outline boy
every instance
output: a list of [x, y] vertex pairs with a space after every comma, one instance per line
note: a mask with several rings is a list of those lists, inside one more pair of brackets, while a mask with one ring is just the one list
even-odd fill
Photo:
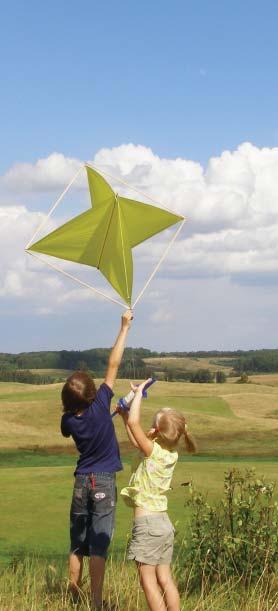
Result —
[[84, 372], [75, 372], [69, 377], [62, 390], [62, 400], [64, 411], [61, 422], [61, 432], [66, 437], [72, 436], [80, 455], [77, 464], [70, 515], [70, 529], [71, 547], [69, 560], [71, 589], [73, 596], [77, 597], [82, 576], [83, 556], [90, 556], [89, 566], [91, 582], [92, 601], [95, 609], [102, 609], [102, 593], [106, 558], [114, 527], [116, 496], [115, 473], [122, 469], [118, 445], [110, 412], [110, 405], [113, 395], [112, 391], [122, 357], [129, 328], [133, 317], [131, 310], [127, 310], [122, 318], [120, 331], [110, 355], [104, 382], [97, 391], [93, 379]]

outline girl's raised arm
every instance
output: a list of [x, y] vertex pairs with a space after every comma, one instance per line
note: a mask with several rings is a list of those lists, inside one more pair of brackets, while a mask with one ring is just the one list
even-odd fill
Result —
[[105, 382], [112, 390], [114, 385], [122, 358], [124, 350], [126, 339], [133, 317], [132, 310], [127, 310], [122, 317], [121, 322], [121, 328], [119, 334], [113, 347], [110, 354], [109, 358], [108, 365], [105, 377]]
[[153, 442], [147, 436], [143, 430], [140, 423], [140, 410], [142, 398], [142, 394], [144, 387], [151, 379], [151, 377], [137, 387], [134, 387], [135, 396], [131, 404], [129, 413], [128, 415], [127, 424], [139, 448], [146, 456], [151, 456], [153, 449]]

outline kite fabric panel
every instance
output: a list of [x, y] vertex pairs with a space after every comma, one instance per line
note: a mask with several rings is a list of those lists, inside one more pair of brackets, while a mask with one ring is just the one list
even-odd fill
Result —
[[123, 212], [124, 221], [127, 228], [131, 247], [134, 247], [153, 236], [178, 222], [182, 221], [184, 217], [171, 213], [166, 210], [147, 204], [133, 200], [121, 197], [119, 197], [120, 204]]
[[90, 167], [86, 166], [87, 176], [90, 194], [91, 200], [91, 205], [95, 207], [101, 206], [104, 202], [108, 201], [113, 202], [115, 197], [115, 193], [107, 182], [100, 174]]
[[102, 176], [90, 167], [86, 166], [92, 208], [70, 220], [29, 247], [28, 250], [91, 266], [100, 270], [107, 280], [129, 306], [131, 302], [132, 296], [133, 272], [132, 248], [185, 218], [151, 205], [118, 196]]

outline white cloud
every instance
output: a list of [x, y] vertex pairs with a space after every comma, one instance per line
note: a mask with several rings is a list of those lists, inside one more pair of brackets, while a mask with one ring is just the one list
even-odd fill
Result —
[[[186, 215], [188, 219], [181, 237], [171, 250], [162, 268], [162, 274], [180, 278], [195, 277], [230, 277], [243, 284], [259, 278], [271, 281], [277, 273], [278, 247], [278, 148], [259, 148], [245, 142], [234, 151], [225, 151], [218, 157], [210, 160], [206, 169], [198, 163], [185, 159], [164, 159], [154, 154], [150, 148], [128, 144], [110, 149], [101, 149], [92, 161], [105, 171], [124, 180], [168, 208]], [[43, 215], [30, 211], [23, 205], [0, 206], [0, 230], [2, 269], [0, 276], [0, 295], [16, 298], [30, 297], [41, 312], [57, 307], [91, 298], [91, 292], [70, 287], [70, 281], [66, 281], [45, 269], [38, 263], [28, 261], [23, 249]], [[82, 164], [80, 160], [66, 157], [58, 152], [33, 164], [16, 164], [1, 178], [0, 185], [11, 192], [38, 191], [45, 192], [64, 188]], [[171, 234], [165, 231], [153, 242], [147, 242], [134, 252], [135, 266], [135, 278], [140, 266], [149, 272], [161, 254]], [[167, 305], [161, 296], [161, 311], [157, 309], [156, 319], [167, 317]], [[116, 184], [119, 191], [140, 199], [145, 199], [123, 185]], [[84, 178], [72, 188], [84, 186]]]
[[[35, 164], [27, 163], [17, 163], [12, 166], [2, 178], [2, 186], [13, 191], [26, 192], [47, 192], [54, 191], [65, 188], [82, 165], [80, 160], [66, 157], [62, 154], [54, 152], [48, 157], [44, 159], [39, 159]], [[76, 183], [75, 187], [84, 185], [84, 181], [80, 178]]]
[[185, 240], [178, 241], [170, 252], [167, 260], [169, 270], [174, 273], [186, 276], [203, 276], [207, 275], [226, 276], [245, 275], [249, 278], [250, 274], [278, 273], [278, 224], [268, 227], [261, 227], [254, 229], [227, 229], [205, 234], [196, 234]]
[[[244, 280], [244, 275], [250, 282], [250, 274], [255, 275], [275, 274], [278, 270], [277, 262], [278, 248], [278, 148], [266, 148], [260, 149], [248, 143], [244, 143], [234, 151], [224, 151], [220, 157], [211, 159], [206, 170], [197, 163], [183, 159], [170, 160], [161, 159], [150, 150], [130, 145], [101, 150], [96, 157], [97, 162], [111, 172], [121, 174], [127, 182], [146, 192], [172, 209], [187, 215], [188, 221], [184, 228], [182, 237], [171, 250], [163, 266], [164, 273], [168, 271], [180, 276], [239, 276]], [[157, 260], [164, 246], [166, 234], [161, 234], [160, 239], [150, 246], [147, 242], [140, 250], [140, 257], [145, 263]]]
[[[224, 151], [221, 156], [210, 160], [206, 171], [199, 163], [184, 159], [164, 159], [154, 154], [150, 148], [129, 144], [109, 149], [101, 149], [96, 155], [93, 162], [102, 169], [123, 180], [169, 208], [187, 215], [191, 224], [196, 225], [203, 230], [213, 228], [265, 224], [277, 217], [278, 182], [276, 178], [278, 170], [278, 148], [260, 149], [248, 143], [240, 145], [235, 151]], [[50, 191], [64, 188], [82, 164], [80, 160], [66, 157], [58, 153], [53, 153], [47, 158], [38, 160], [35, 164], [17, 163], [2, 177], [1, 181], [9, 190], [32, 191]], [[81, 181], [74, 184], [73, 189], [84, 184], [84, 175]], [[126, 186], [118, 184], [118, 190], [126, 190]]]
[[215, 228], [218, 230], [222, 228], [255, 227], [272, 223], [277, 218], [278, 186], [277, 176], [278, 170], [278, 148], [260, 149], [248, 143], [244, 143], [234, 151], [224, 151], [221, 156], [210, 160], [206, 170], [200, 164], [186, 159], [161, 159], [148, 148], [131, 144], [109, 149], [103, 149], [98, 152], [94, 161], [103, 169], [123, 179], [170, 209], [177, 211], [188, 217], [189, 223], [188, 228], [190, 232], [198, 230], [209, 232]]
[[174, 319], [174, 315], [170, 308], [164, 305], [165, 306], [159, 307], [152, 313], [151, 317], [151, 321], [156, 324], [162, 324], [170, 321]]

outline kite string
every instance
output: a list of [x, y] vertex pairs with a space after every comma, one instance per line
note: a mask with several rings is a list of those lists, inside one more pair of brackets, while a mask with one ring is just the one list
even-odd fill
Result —
[[31, 251], [27, 250], [27, 253], [40, 261], [56, 271], [57, 271], [69, 278], [75, 281], [81, 285], [87, 288], [110, 301], [115, 303], [119, 305], [125, 309], [127, 308], [126, 304], [123, 303], [107, 295], [98, 289], [97, 289], [93, 287], [87, 283], [77, 278], [69, 273], [65, 271], [61, 268], [43, 259], [38, 255]]
[[172, 239], [169, 243], [166, 249], [162, 255], [158, 263], [145, 284], [132, 306], [132, 310], [136, 306], [139, 300], [140, 300], [147, 288], [154, 276], [157, 272], [162, 263], [166, 257], [172, 245], [178, 236], [183, 227], [184, 223], [185, 223], [186, 219], [184, 219], [178, 229], [175, 233]]
[[40, 224], [35, 231], [33, 235], [26, 246], [25, 249], [26, 250], [29, 248], [34, 239], [37, 235], [43, 228], [54, 211], [64, 196], [75, 181], [83, 168], [85, 168], [83, 164], [76, 173], [72, 179], [62, 193], [54, 203], [47, 215]]
[[[85, 164], [93, 169], [95, 168], [99, 170], [103, 174], [112, 179], [126, 186], [130, 189], [145, 197], [151, 201], [158, 206], [161, 207], [161, 203], [158, 202], [151, 197], [147, 194], [136, 188], [125, 181], [112, 175], [105, 171], [101, 169], [101, 167], [95, 164], [96, 163], [92, 164], [89, 162], [85, 162]], [[173, 211], [167, 208], [163, 205], [163, 209], [167, 211], [172, 214], [174, 214]], [[178, 215], [181, 216], [184, 220], [187, 218], [182, 215]]]

